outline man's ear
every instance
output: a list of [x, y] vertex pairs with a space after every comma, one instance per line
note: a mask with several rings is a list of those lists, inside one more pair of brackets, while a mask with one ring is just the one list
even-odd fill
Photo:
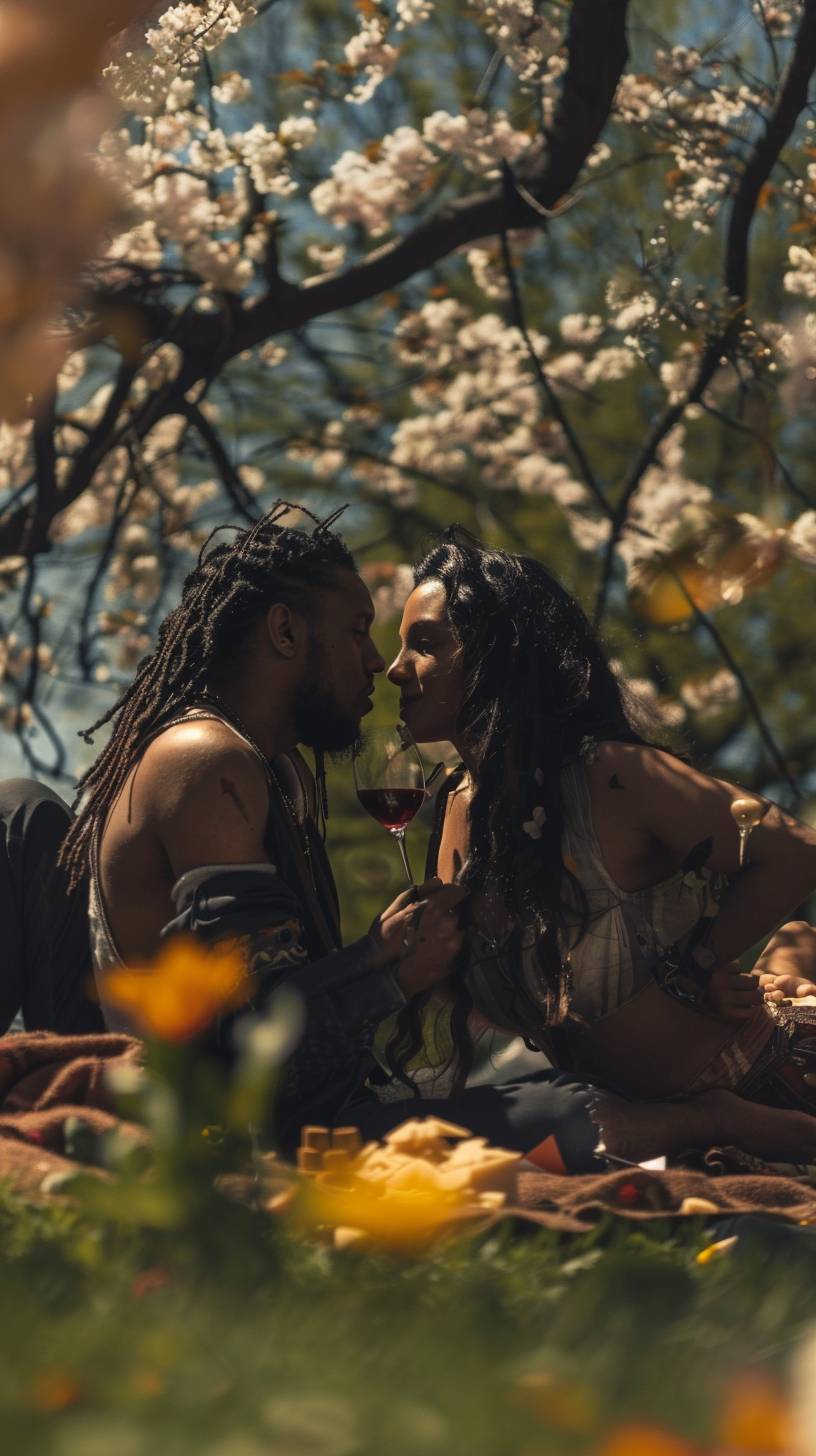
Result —
[[276, 603], [268, 609], [265, 620], [268, 636], [272, 646], [281, 657], [291, 661], [298, 657], [305, 647], [308, 634], [308, 627], [304, 618], [286, 603]]

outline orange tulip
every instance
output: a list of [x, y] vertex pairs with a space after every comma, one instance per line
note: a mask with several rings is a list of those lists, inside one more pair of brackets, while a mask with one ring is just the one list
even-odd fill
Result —
[[234, 1008], [246, 1000], [250, 987], [244, 954], [238, 942], [222, 943], [210, 949], [192, 937], [180, 937], [170, 940], [152, 965], [112, 969], [105, 974], [102, 984], [103, 995], [119, 1009], [129, 1015], [144, 1034], [175, 1043], [188, 1041], [204, 1030], [223, 1011]]

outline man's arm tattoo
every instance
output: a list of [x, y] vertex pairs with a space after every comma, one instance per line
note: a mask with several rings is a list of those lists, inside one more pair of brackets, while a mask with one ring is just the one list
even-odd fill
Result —
[[236, 788], [233, 782], [229, 778], [222, 777], [220, 781], [221, 792], [233, 801], [240, 814], [248, 824], [251, 824], [251, 820]]

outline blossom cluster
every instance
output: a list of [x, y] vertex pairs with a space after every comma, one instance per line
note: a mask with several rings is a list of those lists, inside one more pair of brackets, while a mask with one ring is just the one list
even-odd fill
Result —
[[256, 7], [248, 0], [203, 0], [203, 3], [175, 3], [160, 15], [155, 25], [147, 31], [144, 46], [137, 50], [121, 50], [106, 68], [105, 77], [123, 108], [143, 118], [151, 117], [167, 109], [172, 110], [191, 100], [194, 88], [193, 76], [206, 52], [213, 51], [227, 38], [256, 17]]
[[626, 127], [648, 134], [667, 150], [674, 163], [666, 175], [667, 193], [663, 206], [670, 217], [689, 222], [694, 231], [709, 233], [726, 198], [730, 196], [739, 176], [745, 141], [749, 138], [752, 113], [760, 112], [768, 97], [760, 85], [748, 84], [738, 72], [729, 80], [725, 74], [727, 63], [716, 44], [698, 49], [684, 45], [656, 50], [652, 73], [624, 73], [615, 96], [614, 113]]
[[[394, 352], [398, 363], [422, 375], [410, 392], [416, 413], [399, 420], [391, 430], [386, 462], [354, 448], [368, 421], [358, 409], [328, 423], [318, 444], [298, 443], [293, 452], [325, 480], [348, 468], [375, 495], [383, 495], [399, 506], [416, 501], [422, 480], [463, 487], [475, 471], [488, 491], [514, 491], [552, 501], [564, 514], [578, 548], [592, 551], [609, 537], [609, 519], [599, 516], [587, 486], [574, 476], [561, 429], [545, 412], [528, 347], [518, 329], [491, 312], [476, 316], [453, 297], [430, 301], [402, 318], [396, 329]], [[588, 387], [623, 378], [635, 360], [631, 350], [614, 346], [599, 349], [588, 359], [577, 346], [558, 352], [548, 337], [534, 331], [530, 340], [554, 393], [572, 395]], [[577, 325], [595, 342], [603, 326], [599, 320]]]
[[356, 70], [362, 72], [362, 78], [345, 99], [361, 104], [369, 100], [382, 82], [393, 70], [399, 56], [399, 48], [392, 45], [386, 39], [389, 28], [389, 19], [382, 12], [362, 15], [359, 32], [346, 43], [345, 54], [348, 64]]
[[475, 0], [474, 9], [481, 20], [487, 33], [523, 82], [539, 81], [544, 65], [563, 40], [563, 14], [560, 7], [553, 3], [540, 4], [535, 0]]
[[347, 150], [332, 164], [329, 176], [312, 189], [310, 201], [318, 215], [327, 217], [337, 226], [361, 224], [372, 238], [386, 234], [395, 218], [415, 207], [417, 194], [432, 184], [434, 169], [443, 157], [453, 157], [473, 175], [495, 177], [503, 160], [511, 163], [540, 151], [541, 143], [534, 142], [528, 131], [514, 127], [504, 111], [474, 108], [455, 115], [441, 109], [424, 118], [421, 132], [412, 126], [401, 126], [364, 152]]

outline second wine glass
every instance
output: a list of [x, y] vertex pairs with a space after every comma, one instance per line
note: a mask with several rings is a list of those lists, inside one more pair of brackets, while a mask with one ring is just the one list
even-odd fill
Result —
[[409, 731], [402, 724], [389, 729], [373, 728], [366, 732], [360, 749], [353, 759], [354, 780], [358, 798], [363, 808], [396, 838], [409, 884], [414, 883], [405, 843], [405, 830], [425, 800], [425, 778], [421, 755]]

